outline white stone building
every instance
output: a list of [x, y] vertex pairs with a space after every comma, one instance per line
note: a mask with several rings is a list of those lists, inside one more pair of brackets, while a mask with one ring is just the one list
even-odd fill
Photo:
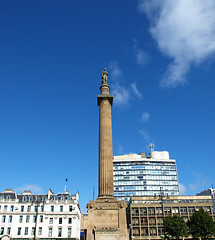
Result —
[[79, 204], [79, 194], [77, 191], [76, 195], [72, 195], [68, 192], [55, 194], [49, 189], [48, 194], [40, 195], [31, 194], [31, 191], [25, 191], [21, 194], [17, 194], [11, 189], [7, 189], [3, 192], [0, 192], [0, 238], [5, 239], [11, 238], [14, 239], [61, 239], [80, 239], [80, 224], [81, 214]]

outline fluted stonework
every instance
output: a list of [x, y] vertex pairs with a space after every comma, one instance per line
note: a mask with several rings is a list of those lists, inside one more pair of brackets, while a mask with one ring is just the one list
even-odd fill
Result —
[[101, 95], [98, 96], [98, 104], [100, 108], [99, 121], [99, 197], [106, 196], [114, 197], [113, 182], [113, 161], [112, 138], [112, 128], [111, 111], [111, 107], [113, 99], [113, 96], [109, 95], [109, 86], [106, 84], [102, 84], [101, 89]]

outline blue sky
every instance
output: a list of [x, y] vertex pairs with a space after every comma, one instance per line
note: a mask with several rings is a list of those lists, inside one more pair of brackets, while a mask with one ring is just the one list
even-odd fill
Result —
[[215, 114], [214, 107], [215, 101], [214, 88], [215, 64], [214, 60], [215, 48], [215, 4], [213, 0], [149, 1], [145, 0], [133, 1], [124, 0], [94, 1], [49, 0], [43, 1], [11, 1], [0, 1], [0, 129], [1, 191], [8, 187], [20, 192], [24, 189], [30, 189], [35, 193], [46, 193], [50, 187], [55, 193], [64, 191], [64, 179], [68, 177], [68, 190], [74, 194], [78, 189], [80, 193], [80, 202], [83, 212], [87, 202], [92, 199], [93, 186], [97, 196], [98, 173], [98, 116], [97, 98], [101, 81], [101, 72], [105, 66], [109, 74], [108, 80], [114, 99], [112, 110], [113, 132], [113, 147], [114, 155], [132, 153], [149, 152], [148, 143], [153, 142], [157, 151], [169, 151], [171, 158], [176, 159], [182, 194], [194, 194], [211, 186], [214, 182], [214, 158]]

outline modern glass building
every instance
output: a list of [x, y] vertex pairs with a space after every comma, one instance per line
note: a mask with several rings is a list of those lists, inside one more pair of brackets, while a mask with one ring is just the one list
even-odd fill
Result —
[[114, 187], [114, 196], [119, 200], [124, 200], [128, 202], [131, 196], [150, 196], [159, 195], [162, 191], [164, 195], [175, 196], [179, 195], [179, 189], [178, 178], [177, 174], [176, 161], [172, 159], [169, 159], [169, 153], [166, 151], [163, 152], [153, 151], [147, 157], [145, 153], [137, 154], [132, 154], [126, 155], [114, 156], [113, 163]]

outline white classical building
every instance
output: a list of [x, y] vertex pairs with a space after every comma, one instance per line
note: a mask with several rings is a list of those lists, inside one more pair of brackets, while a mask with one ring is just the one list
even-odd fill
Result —
[[29, 191], [25, 191], [21, 194], [17, 194], [11, 189], [7, 189], [3, 192], [0, 192], [0, 238], [5, 239], [11, 238], [12, 239], [62, 239], [80, 239], [80, 224], [81, 214], [79, 204], [79, 192], [72, 196], [69, 192], [54, 194], [49, 188], [48, 194], [38, 195], [33, 194]]

